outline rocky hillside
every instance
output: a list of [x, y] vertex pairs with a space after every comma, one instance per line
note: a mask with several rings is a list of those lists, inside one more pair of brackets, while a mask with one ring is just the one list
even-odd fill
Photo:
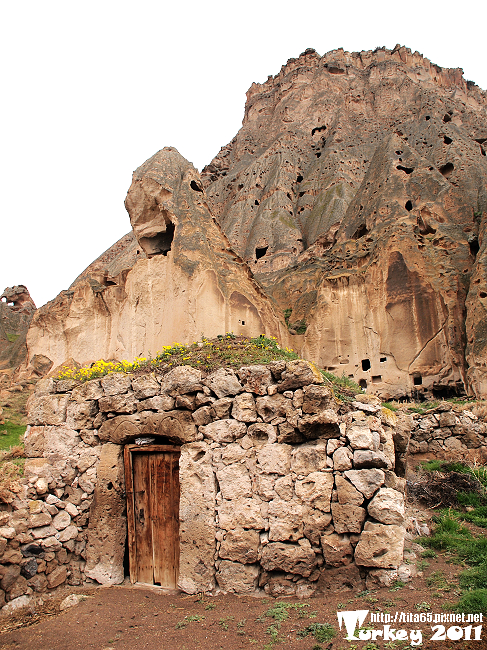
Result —
[[199, 175], [172, 147], [162, 150], [137, 170], [126, 201], [135, 237], [129, 234], [91, 265], [69, 289], [36, 313], [28, 335], [29, 355], [44, 354], [57, 365], [71, 357], [82, 363], [100, 357], [133, 358], [179, 340], [187, 342], [231, 330], [249, 337], [265, 331], [321, 366], [387, 398], [416, 393], [439, 396], [466, 392], [487, 396], [487, 260], [485, 234], [487, 219], [487, 94], [462, 76], [462, 69], [441, 69], [418, 53], [399, 47], [352, 54], [339, 49], [320, 57], [313, 49], [288, 62], [277, 75], [249, 88], [242, 130]]

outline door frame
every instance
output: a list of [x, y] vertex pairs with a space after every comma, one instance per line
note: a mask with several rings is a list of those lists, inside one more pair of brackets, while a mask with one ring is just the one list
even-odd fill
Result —
[[[127, 444], [124, 448], [124, 459], [127, 513], [127, 535], [129, 558], [130, 581], [133, 584], [139, 583], [137, 572], [137, 542], [136, 533], [135, 510], [134, 478], [133, 473], [133, 453], [176, 453], [179, 462], [181, 446], [175, 445], [153, 444], [147, 445]], [[178, 574], [179, 566], [179, 557], [176, 557], [177, 563], [176, 575]], [[152, 585], [158, 589], [166, 588], [156, 585]], [[179, 548], [179, 534], [177, 542]], [[178, 524], [179, 522], [179, 511], [178, 513]], [[177, 488], [179, 489], [179, 480]]]

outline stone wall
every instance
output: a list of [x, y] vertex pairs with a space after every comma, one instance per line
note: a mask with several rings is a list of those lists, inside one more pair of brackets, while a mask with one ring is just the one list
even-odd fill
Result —
[[177, 367], [164, 374], [114, 374], [82, 384], [71, 381], [41, 380], [29, 404], [29, 427], [25, 436], [25, 480], [0, 511], [0, 605], [63, 585], [78, 585], [92, 581], [107, 585], [123, 582], [127, 524], [123, 453], [124, 445], [141, 436], [152, 436], [157, 444], [180, 444], [180, 589], [189, 593], [216, 591], [251, 593], [262, 590], [271, 595], [307, 595], [326, 589], [361, 584], [367, 572], [395, 571], [403, 561], [405, 480], [394, 474], [396, 419], [374, 396], [360, 395], [352, 405], [339, 404], [313, 365], [301, 360], [215, 371], [208, 375], [188, 366]]
[[463, 460], [485, 464], [487, 460], [487, 424], [470, 411], [457, 409], [454, 404], [445, 401], [435, 408], [429, 410], [423, 414], [416, 414], [409, 416], [411, 429], [408, 453], [414, 461], [420, 460], [433, 459]]

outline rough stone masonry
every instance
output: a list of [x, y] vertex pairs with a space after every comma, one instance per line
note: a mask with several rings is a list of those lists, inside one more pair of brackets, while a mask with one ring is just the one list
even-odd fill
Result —
[[[403, 561], [405, 481], [394, 473], [396, 417], [373, 396], [361, 394], [346, 413], [312, 364], [301, 360], [243, 367], [236, 371], [221, 368], [207, 375], [189, 366], [174, 367], [168, 374], [110, 374], [83, 384], [69, 380], [42, 379], [29, 403], [29, 427], [25, 436], [25, 482], [0, 513], [0, 604], [18, 599], [25, 603], [36, 592], [45, 592], [65, 583], [76, 586], [89, 581], [112, 585], [123, 582], [127, 527], [123, 448], [140, 436], [152, 435], [157, 443], [180, 445], [180, 551], [179, 588], [187, 593], [224, 592], [306, 596], [326, 589], [360, 585], [365, 575], [396, 571]], [[398, 426], [400, 444], [404, 447], [404, 432]]]

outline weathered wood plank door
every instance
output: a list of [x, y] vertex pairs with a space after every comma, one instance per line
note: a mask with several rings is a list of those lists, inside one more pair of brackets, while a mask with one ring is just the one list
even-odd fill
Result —
[[131, 582], [159, 585], [166, 588], [177, 588], [179, 565], [179, 463], [180, 448], [158, 445], [139, 446], [135, 445], [127, 445], [124, 450], [126, 487], [130, 576]]

